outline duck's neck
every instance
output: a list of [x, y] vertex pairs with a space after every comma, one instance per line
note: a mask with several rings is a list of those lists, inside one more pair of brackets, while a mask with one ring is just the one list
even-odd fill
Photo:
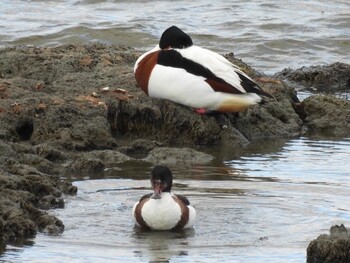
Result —
[[160, 196], [160, 199], [166, 199], [170, 197], [171, 197], [171, 193], [169, 192], [162, 192]]

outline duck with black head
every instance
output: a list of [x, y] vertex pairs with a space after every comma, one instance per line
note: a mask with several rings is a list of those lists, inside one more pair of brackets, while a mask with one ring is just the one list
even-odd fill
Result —
[[153, 189], [153, 193], [147, 194], [145, 195], [134, 205], [132, 213], [136, 225], [146, 230], [179, 230], [193, 227], [195, 222], [196, 212], [194, 208], [190, 204], [187, 198], [181, 195], [173, 194], [171, 191], [173, 180], [172, 173], [168, 167], [164, 166], [155, 166], [151, 172], [150, 180]]
[[273, 98], [237, 66], [233, 64], [221, 55], [207, 49], [194, 45], [191, 37], [176, 26], [173, 26], [164, 31], [157, 46], [139, 57], [136, 62], [134, 68], [135, 77], [138, 84], [147, 95], [157, 98], [165, 99], [193, 108], [198, 114], [204, 114], [211, 111], [228, 112], [239, 112], [244, 110], [261, 102], [262, 98], [261, 96]]

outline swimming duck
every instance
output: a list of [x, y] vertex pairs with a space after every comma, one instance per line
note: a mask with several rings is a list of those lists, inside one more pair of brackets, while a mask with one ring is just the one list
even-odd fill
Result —
[[238, 112], [246, 110], [249, 107], [261, 102], [262, 98], [258, 95], [269, 97], [273, 96], [263, 91], [255, 82], [235, 65], [222, 56], [210, 50], [193, 45], [191, 37], [176, 26], [173, 26], [164, 31], [157, 46], [139, 57], [136, 62], [134, 68], [135, 77], [138, 84], [147, 95], [157, 98], [166, 99], [192, 108], [200, 114], [204, 114], [210, 111], [229, 112]]
[[171, 192], [173, 176], [169, 168], [165, 166], [155, 166], [151, 172], [150, 180], [153, 189], [153, 193], [144, 195], [133, 207], [133, 216], [136, 225], [146, 230], [179, 230], [189, 228], [193, 226], [195, 221], [196, 213], [195, 209], [190, 204], [187, 198], [181, 195], [176, 195]]

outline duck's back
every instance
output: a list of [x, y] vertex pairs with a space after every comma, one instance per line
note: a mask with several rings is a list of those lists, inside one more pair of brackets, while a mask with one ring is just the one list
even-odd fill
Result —
[[210, 50], [196, 46], [192, 46], [184, 49], [176, 49], [182, 56], [195, 62], [203, 66], [211, 71], [215, 76], [220, 78], [232, 85], [236, 88], [242, 93], [247, 93], [241, 86], [241, 80], [239, 76], [243, 74], [247, 77], [238, 67], [230, 62], [225, 58], [221, 55]]
[[189, 228], [193, 226], [195, 221], [196, 213], [194, 208], [190, 206], [188, 200], [184, 200], [184, 197], [173, 195], [169, 193], [162, 193], [161, 199], [153, 199], [148, 196], [144, 197], [134, 206], [133, 211], [134, 217], [136, 224], [144, 228], [149, 228], [153, 230], [169, 230]]
[[181, 218], [181, 209], [179, 205], [175, 202], [171, 195], [167, 193], [163, 193], [161, 199], [149, 199], [149, 201], [145, 203], [141, 211], [142, 217], [146, 223], [151, 229], [160, 230], [169, 230], [173, 228], [177, 225]]

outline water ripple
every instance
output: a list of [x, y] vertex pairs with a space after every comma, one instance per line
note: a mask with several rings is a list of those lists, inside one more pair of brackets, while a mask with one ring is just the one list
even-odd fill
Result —
[[155, 6], [153, 2], [141, 1], [65, 0], [39, 1], [2, 0], [0, 14], [0, 46], [9, 45], [38, 45], [49, 46], [69, 43], [99, 41], [106, 43], [119, 43], [145, 50], [156, 44], [161, 34], [169, 25], [176, 24], [192, 35], [196, 43], [219, 52], [232, 52], [259, 70], [266, 73], [274, 73], [288, 67], [297, 67], [336, 62], [350, 62], [350, 43], [348, 37], [348, 31], [350, 24], [350, 18], [348, 13], [349, 3], [341, 0], [333, 1], [279, 1], [238, 1], [232, 2], [220, 0], [213, 4], [210, 0], [182, 1], [156, 1], [157, 14], [154, 12]]

